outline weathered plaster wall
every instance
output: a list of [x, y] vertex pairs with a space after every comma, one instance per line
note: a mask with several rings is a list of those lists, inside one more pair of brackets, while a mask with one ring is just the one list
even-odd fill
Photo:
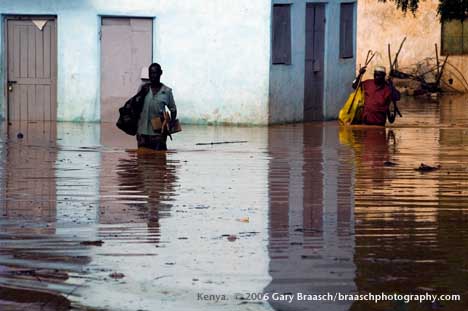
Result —
[[[390, 43], [393, 57], [396, 53], [405, 35], [407, 38], [399, 57], [398, 62], [401, 68], [413, 65], [427, 58], [435, 58], [435, 44], [437, 43], [440, 50], [441, 45], [441, 25], [437, 12], [438, 0], [432, 0], [423, 1], [419, 3], [420, 7], [415, 16], [410, 13], [404, 14], [400, 11], [396, 9], [393, 3], [384, 3], [372, 0], [360, 0], [358, 3], [358, 32], [357, 43], [358, 59], [357, 64], [364, 64], [365, 58], [368, 50], [371, 49], [378, 52], [371, 64], [371, 69], [376, 65], [381, 64], [389, 70], [389, 64], [387, 48], [387, 44]], [[467, 56], [449, 56], [449, 62], [461, 70], [466, 77], [468, 77], [468, 69]], [[456, 74], [447, 66], [448, 71], [444, 78], [450, 78], [451, 75]], [[367, 78], [371, 76], [372, 70], [368, 70]], [[455, 87], [460, 88], [460, 83], [454, 83]], [[454, 78], [455, 82], [458, 80]]]
[[270, 99], [269, 106], [269, 118], [270, 122], [274, 123], [302, 121], [303, 117], [304, 83], [305, 34], [305, 0], [284, 1], [280, 0], [273, 0], [271, 5], [278, 3], [290, 3], [291, 4], [291, 64], [287, 65], [279, 64], [272, 65], [270, 57], [270, 76], [269, 95]]
[[[76, 1], [57, 0], [51, 1], [15, 0], [3, 0], [0, 5], [0, 14], [38, 14], [57, 15], [58, 65], [58, 120], [85, 121], [100, 121], [99, 95], [100, 83], [100, 48], [99, 39], [100, 15], [115, 16], [154, 17], [153, 48], [153, 59], [161, 64], [164, 71], [163, 82], [172, 86], [182, 121], [197, 123], [220, 122], [262, 124], [267, 123], [268, 107], [270, 16], [270, 0], [238, 0], [234, 2], [226, 0], [193, 0], [189, 1], [153, 0], [118, 0], [110, 1], [98, 0]], [[2, 56], [0, 90], [4, 95], [4, 71], [3, 52]], [[2, 95], [0, 102], [2, 115], [4, 110], [4, 99]]]
[[[272, 65], [270, 60], [270, 109], [269, 118], [272, 123], [303, 121], [304, 95], [305, 46], [305, 24], [306, 0], [273, 0], [273, 3], [291, 3], [292, 60], [290, 65]], [[351, 90], [350, 84], [354, 78], [355, 58], [340, 59], [339, 54], [340, 22], [340, 1], [332, 0], [326, 3], [325, 57], [324, 62], [325, 66], [324, 83], [324, 119], [336, 119], [340, 109]]]
[[[326, 31], [325, 64], [326, 73], [325, 76], [324, 101], [324, 120], [336, 119], [340, 110], [352, 89], [350, 85], [354, 78], [354, 71], [356, 64], [356, 54], [351, 58], [344, 59], [339, 57], [340, 49], [339, 38], [340, 40], [340, 3], [349, 1], [335, 1], [328, 2], [326, 17], [327, 22]], [[356, 38], [356, 14], [355, 12], [354, 25], [354, 38]], [[355, 11], [357, 6], [355, 3]]]

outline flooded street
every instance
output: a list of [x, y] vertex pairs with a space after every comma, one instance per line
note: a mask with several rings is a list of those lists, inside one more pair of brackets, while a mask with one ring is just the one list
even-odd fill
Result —
[[[137, 151], [134, 138], [123, 134], [112, 124], [38, 123], [2, 125], [0, 135], [0, 310], [147, 310], [350, 310], [354, 311], [369, 310], [468, 310], [468, 111], [464, 97], [444, 97], [440, 101], [406, 99], [399, 105], [404, 117], [386, 128], [340, 128], [337, 122], [298, 124], [267, 127], [216, 127], [186, 126], [168, 142], [169, 152]], [[309, 301], [280, 299], [289, 294], [382, 294], [459, 294], [462, 301], [411, 302], [393, 301]], [[425, 172], [415, 170], [422, 163], [439, 168]], [[248, 141], [243, 143], [211, 145], [197, 143]]]

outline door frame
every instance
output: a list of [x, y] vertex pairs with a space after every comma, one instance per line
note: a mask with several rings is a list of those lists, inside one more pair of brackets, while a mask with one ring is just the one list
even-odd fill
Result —
[[153, 15], [128, 15], [124, 14], [120, 15], [116, 14], [98, 14], [98, 38], [97, 36], [98, 44], [98, 60], [99, 64], [98, 73], [99, 73], [98, 77], [99, 79], [97, 96], [99, 104], [99, 122], [102, 123], [101, 96], [102, 70], [101, 58], [102, 56], [102, 20], [105, 18], [123, 18], [146, 19], [152, 19], [151, 42], [151, 62], [155, 62], [155, 52], [156, 44], [155, 40], [156, 36], [155, 31], [156, 27], [157, 17]]
[[58, 109], [57, 104], [58, 103], [57, 96], [57, 90], [58, 54], [58, 30], [57, 15], [42, 15], [20, 14], [1, 14], [2, 19], [3, 31], [3, 38], [0, 46], [3, 48], [4, 54], [3, 61], [4, 65], [3, 84], [4, 92], [3, 96], [4, 102], [4, 117], [7, 122], [10, 122], [10, 118], [9, 114], [10, 110], [9, 107], [8, 74], [9, 69], [8, 66], [8, 20], [31, 20], [37, 18], [42, 19], [51, 20], [55, 21], [55, 37], [54, 39], [56, 43], [55, 58], [55, 66], [56, 70], [53, 74], [51, 70], [51, 78], [55, 84], [54, 88], [55, 92], [53, 98], [55, 102], [55, 108], [56, 114]]

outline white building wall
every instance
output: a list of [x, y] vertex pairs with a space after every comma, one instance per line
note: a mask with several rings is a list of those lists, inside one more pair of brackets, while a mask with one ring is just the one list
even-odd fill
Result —
[[[98, 0], [78, 1], [56, 0], [43, 1], [23, 0], [3, 0], [0, 5], [0, 14], [26, 15], [30, 14], [57, 15], [58, 67], [57, 85], [58, 113], [57, 119], [63, 121], [100, 121], [100, 48], [99, 33], [101, 16], [153, 17], [153, 60], [161, 64], [164, 71], [163, 82], [172, 87], [182, 121], [194, 123], [215, 123], [222, 122], [235, 123], [266, 124], [268, 119], [268, 97], [270, 46], [270, 0], [235, 0], [196, 0], [184, 1], [162, 0], [116, 0], [110, 1]], [[0, 92], [5, 95], [5, 65], [3, 44], [0, 59]], [[4, 116], [6, 96], [0, 96], [0, 115]], [[2, 44], [4, 35], [2, 30], [0, 40]]]

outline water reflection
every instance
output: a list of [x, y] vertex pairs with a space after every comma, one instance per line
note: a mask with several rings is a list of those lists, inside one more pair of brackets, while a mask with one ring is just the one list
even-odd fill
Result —
[[14, 123], [3, 131], [4, 142], [2, 144], [2, 195], [0, 199], [2, 214], [0, 221], [1, 237], [0, 260], [0, 306], [2, 310], [18, 310], [22, 309], [37, 310], [67, 310], [70, 304], [63, 294], [73, 291], [75, 283], [70, 277], [70, 273], [80, 271], [82, 266], [91, 262], [86, 247], [67, 241], [71, 232], [66, 232], [62, 235], [56, 225], [58, 216], [57, 181], [56, 168], [59, 150], [56, 124], [47, 123]]
[[146, 223], [149, 229], [159, 233], [159, 221], [160, 217], [168, 216], [170, 212], [170, 197], [174, 190], [177, 179], [176, 164], [172, 161], [167, 161], [167, 153], [141, 149], [143, 150], [129, 150], [123, 156], [117, 153], [103, 153], [104, 164], [102, 169], [108, 173], [101, 178], [101, 201], [102, 199], [100, 222], [102, 224]]
[[[56, 139], [56, 127], [49, 124], [17, 123], [5, 130], [5, 139], [8, 143], [2, 146], [3, 163], [7, 164], [2, 169], [3, 194], [1, 201], [3, 219], [49, 222], [54, 222], [56, 215], [55, 192], [55, 175], [54, 168], [56, 157], [56, 150], [54, 146]], [[53, 228], [36, 228], [38, 234], [42, 231], [53, 233]], [[24, 138], [17, 138], [21, 134]], [[31, 166], [35, 168], [31, 173]]]
[[[234, 298], [234, 294], [240, 292], [259, 292], [268, 281], [266, 247], [267, 236], [262, 228], [266, 228], [267, 214], [266, 168], [269, 159], [262, 153], [266, 146], [266, 129], [218, 127], [186, 127], [180, 136], [176, 136], [170, 147], [174, 150], [166, 153], [144, 152], [118, 147], [115, 140], [102, 140], [100, 180], [100, 216], [99, 237], [105, 241], [93, 257], [90, 274], [96, 279], [76, 291], [76, 301], [88, 306], [130, 310], [151, 310], [163, 308], [170, 310], [266, 310], [261, 304], [244, 304]], [[195, 142], [226, 141], [248, 139], [247, 145], [196, 146]], [[199, 300], [198, 293], [210, 295], [225, 295], [229, 299], [218, 302]], [[122, 280], [109, 280], [108, 274], [114, 271], [126, 275]], [[228, 241], [227, 234], [236, 236], [235, 241]], [[248, 222], [238, 221], [242, 217], [250, 217]], [[109, 129], [103, 129], [103, 133], [109, 133]]]
[[[127, 159], [124, 158], [120, 159], [117, 165], [117, 171], [120, 188], [120, 193], [131, 191], [140, 191], [146, 204], [142, 206], [131, 202], [127, 204], [130, 210], [135, 207], [141, 218], [148, 222], [148, 228], [158, 229], [160, 215], [168, 215], [171, 206], [168, 202], [170, 193], [172, 193], [175, 187], [176, 177], [176, 169], [175, 165], [167, 162], [167, 154], [164, 152], [153, 152], [149, 150], [141, 150], [136, 152]], [[115, 217], [117, 213], [110, 213]], [[129, 220], [133, 222], [138, 220]]]
[[[466, 254], [467, 243], [466, 191], [467, 187], [466, 155], [467, 149], [464, 143], [465, 128], [445, 128], [453, 122], [463, 127], [466, 113], [458, 109], [460, 102], [455, 99], [428, 104], [436, 105], [436, 109], [429, 109], [425, 102], [412, 101], [405, 103], [407, 111], [422, 111], [417, 116], [409, 114], [403, 124], [396, 124], [392, 130], [380, 131], [353, 129], [348, 133], [351, 138], [346, 142], [356, 155], [355, 213], [356, 247], [354, 259], [357, 268], [356, 283], [359, 292], [417, 294], [462, 294], [462, 302], [408, 303], [387, 301], [378, 303], [361, 301], [353, 303], [351, 310], [467, 310], [466, 298], [467, 258]], [[427, 173], [414, 171], [422, 162], [431, 165], [441, 164], [441, 170]], [[383, 165], [388, 159], [397, 165], [390, 167]], [[408, 127], [407, 123], [422, 124], [422, 127]], [[367, 140], [368, 136], [375, 137], [381, 135], [378, 139]], [[393, 132], [394, 139], [388, 140], [388, 135]], [[419, 118], [424, 114], [424, 121]]]
[[[302, 126], [273, 127], [269, 132], [269, 152], [271, 157], [269, 169], [269, 188], [270, 206], [269, 247], [271, 283], [264, 289], [268, 294], [322, 294], [349, 293], [354, 292], [355, 267], [353, 263], [354, 242], [353, 207], [352, 194], [353, 173], [349, 150], [340, 146], [338, 140], [338, 127], [307, 124]], [[299, 301], [296, 295], [292, 302], [286, 301], [271, 300], [270, 305], [276, 310], [348, 310], [351, 304], [347, 302], [337, 303], [318, 301]]]
[[[88, 224], [90, 225], [99, 223], [99, 188], [95, 185], [99, 185], [101, 158], [101, 154], [99, 138], [99, 128], [96, 124], [76, 123], [57, 123], [57, 148], [58, 146], [57, 158], [54, 167], [50, 170], [55, 171], [56, 181], [57, 211], [57, 217], [56, 222], [59, 230], [65, 229], [59, 233], [66, 233], [69, 225], [83, 225]], [[89, 239], [96, 239], [96, 232], [89, 230]]]
[[[468, 229], [468, 155], [467, 136], [468, 114], [463, 96], [422, 103], [415, 100], [400, 103], [405, 117], [388, 128], [341, 128], [334, 122], [269, 127], [187, 127], [173, 140], [168, 153], [136, 152], [134, 138], [114, 135], [115, 125], [81, 124], [15, 124], [0, 131], [0, 309], [57, 310], [70, 304], [79, 309], [86, 307], [121, 310], [317, 310], [466, 310]], [[428, 304], [385, 302], [378, 303], [345, 301], [333, 303], [294, 300], [290, 303], [283, 301], [256, 302], [233, 299], [235, 293], [319, 293], [460, 293], [463, 302]], [[230, 300], [219, 302], [198, 300], [199, 293], [226, 295]], [[197, 142], [247, 140], [245, 144], [209, 145], [197, 146]], [[441, 166], [440, 170], [424, 173], [413, 170], [422, 163]], [[101, 246], [80, 244], [95, 240], [104, 242]], [[111, 273], [123, 273], [123, 279], [114, 279]], [[20, 130], [25, 138], [16, 138]], [[385, 165], [388, 160], [396, 166]]]

